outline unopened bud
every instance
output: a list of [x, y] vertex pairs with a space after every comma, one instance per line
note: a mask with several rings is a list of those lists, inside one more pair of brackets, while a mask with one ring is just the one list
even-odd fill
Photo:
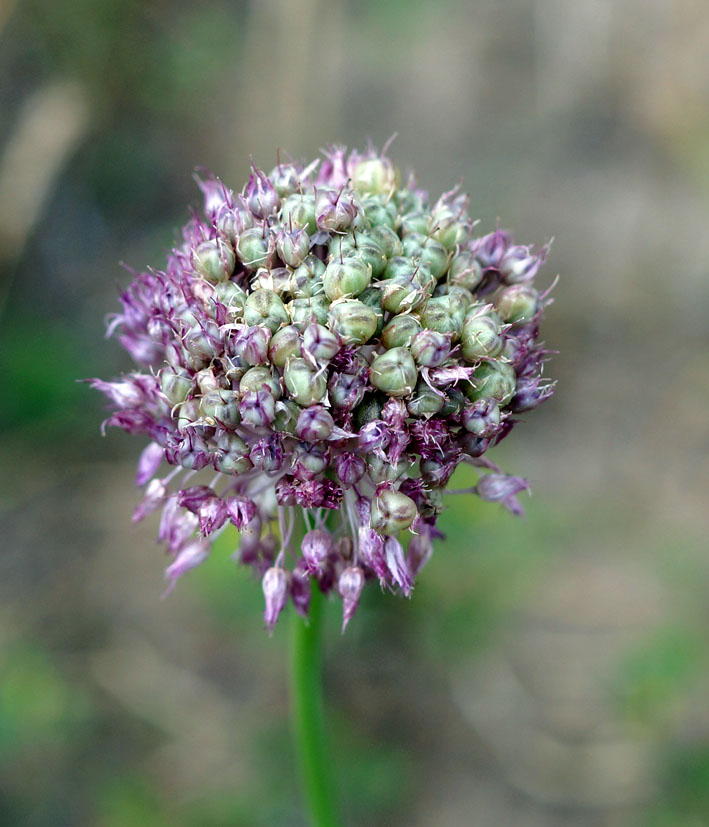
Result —
[[214, 283], [226, 281], [234, 271], [235, 257], [231, 245], [220, 238], [200, 242], [193, 252], [192, 258], [194, 267], [198, 274], [208, 281]]
[[256, 270], [267, 261], [269, 253], [269, 246], [268, 239], [264, 237], [263, 229], [259, 227], [254, 227], [245, 230], [240, 234], [236, 248], [236, 252], [239, 259], [246, 268], [250, 270]]
[[492, 399], [480, 399], [464, 409], [462, 416], [462, 424], [469, 432], [479, 437], [490, 438], [496, 434], [499, 429], [501, 419], [500, 414], [499, 406], [496, 400]]
[[350, 298], [358, 295], [370, 284], [372, 273], [371, 266], [356, 258], [345, 258], [341, 261], [336, 258], [328, 264], [323, 277], [324, 292], [331, 301], [344, 298]]
[[413, 339], [422, 329], [420, 322], [413, 316], [409, 314], [403, 315], [398, 315], [391, 319], [384, 328], [381, 336], [382, 344], [388, 349], [399, 347], [409, 347]]
[[345, 344], [364, 344], [375, 334], [378, 323], [378, 318], [375, 311], [357, 299], [347, 299], [332, 304], [329, 309], [329, 323], [330, 329], [336, 332], [341, 337]]
[[271, 567], [265, 573], [262, 580], [262, 587], [265, 599], [265, 607], [264, 620], [268, 629], [272, 630], [287, 602], [288, 590], [288, 576], [285, 570], [279, 567]]
[[524, 284], [516, 284], [504, 289], [499, 295], [495, 303], [497, 310], [504, 321], [513, 324], [528, 322], [532, 320], [539, 310], [539, 294], [535, 289]]
[[318, 362], [326, 362], [333, 358], [340, 349], [340, 341], [338, 336], [322, 325], [316, 324], [311, 324], [305, 330], [303, 334], [303, 345], [302, 343], [303, 356], [309, 355]]
[[384, 489], [378, 496], [373, 499], [371, 509], [371, 527], [380, 534], [393, 535], [409, 527], [417, 515], [416, 505], [409, 497], [399, 491]]
[[330, 435], [334, 427], [334, 422], [332, 417], [326, 409], [319, 405], [314, 405], [303, 410], [299, 416], [296, 427], [296, 435], [301, 439], [308, 442], [316, 442], [327, 439]]
[[516, 386], [516, 377], [514, 369], [509, 364], [499, 362], [483, 362], [476, 370], [472, 378], [472, 383], [465, 386], [464, 391], [469, 400], [474, 401], [490, 397], [497, 400], [501, 407], [507, 404], [515, 394]]
[[327, 388], [325, 375], [321, 372], [317, 372], [309, 362], [302, 358], [295, 358], [288, 361], [284, 370], [283, 376], [286, 387], [292, 398], [303, 407], [308, 407], [319, 402], [324, 398]]
[[274, 291], [265, 289], [257, 289], [249, 295], [245, 303], [244, 314], [245, 322], [249, 325], [261, 325], [269, 328], [272, 333], [284, 324], [288, 324], [290, 319], [281, 299]]
[[301, 341], [298, 329], [292, 325], [288, 325], [278, 330], [271, 338], [268, 348], [268, 358], [271, 363], [277, 367], [283, 368], [287, 362], [289, 358], [300, 355], [301, 351]]
[[436, 367], [442, 364], [448, 357], [450, 353], [450, 337], [446, 335], [430, 329], [423, 330], [414, 337], [411, 343], [410, 348], [411, 353], [417, 363], [422, 366], [429, 367]]
[[342, 632], [344, 632], [349, 622], [356, 611], [365, 581], [364, 573], [359, 566], [349, 566], [342, 571], [338, 581], [338, 590], [343, 600], [343, 617]]

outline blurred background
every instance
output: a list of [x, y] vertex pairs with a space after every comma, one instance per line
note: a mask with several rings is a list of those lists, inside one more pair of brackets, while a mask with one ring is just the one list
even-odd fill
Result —
[[154, 543], [156, 523], [131, 526], [138, 441], [116, 431], [100, 438], [103, 401], [77, 378], [116, 375], [131, 366], [117, 342], [104, 339], [104, 315], [117, 309], [117, 287], [130, 279], [119, 263], [160, 266], [175, 231], [199, 201], [192, 170], [206, 166], [238, 190], [248, 175], [249, 156], [270, 169], [278, 147], [306, 160], [330, 142], [380, 145], [398, 131], [390, 154], [434, 196], [463, 180], [482, 231], [511, 226], [522, 243], [555, 241], [540, 284], [562, 275], [544, 326], [559, 391], [492, 455], [508, 472], [529, 476], [534, 488], [521, 521], [491, 505], [454, 498], [441, 522], [446, 534], [409, 602], [370, 591], [345, 637], [339, 637], [339, 608], [330, 606], [325, 674], [339, 787], [350, 824], [500, 827], [701, 827], [709, 824], [709, 546], [709, 333], [709, 7], [704, 0], [529, 0], [417, 3], [400, 0], [262, 0], [258, 2], [134, 0], [5, 0], [0, 6], [0, 376], [0, 823], [20, 827], [162, 825], [193, 827], [304, 825], [286, 718], [287, 617], [270, 639], [263, 629], [260, 587], [229, 561], [229, 542], [162, 602], [164, 558]]

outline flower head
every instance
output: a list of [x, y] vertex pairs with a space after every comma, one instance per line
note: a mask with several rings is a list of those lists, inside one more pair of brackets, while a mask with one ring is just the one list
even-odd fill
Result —
[[[113, 406], [106, 423], [149, 438], [138, 465], [137, 482], [146, 492], [133, 517], [137, 520], [162, 507], [159, 537], [172, 557], [166, 573], [171, 588], [183, 573], [207, 560], [213, 540], [231, 523], [242, 533], [236, 559], [261, 575], [269, 629], [290, 599], [301, 614], [307, 615], [312, 585], [342, 598], [344, 627], [352, 618], [367, 580], [409, 596], [416, 576], [431, 557], [445, 486], [460, 462], [478, 467], [482, 478], [469, 492], [520, 514], [516, 495], [528, 487], [522, 478], [506, 476], [482, 455], [511, 430], [517, 414], [532, 409], [551, 395], [554, 385], [542, 379], [546, 352], [537, 341], [541, 312], [549, 300], [532, 285], [547, 253], [516, 244], [506, 230], [475, 238], [465, 196], [453, 189], [432, 204], [411, 178], [404, 184], [391, 160], [371, 150], [364, 154], [333, 146], [319, 165], [280, 164], [268, 174], [254, 166], [242, 193], [234, 193], [213, 176], [198, 182], [204, 196], [203, 216], [188, 221], [163, 270], [139, 273], [121, 296], [122, 309], [108, 324], [139, 367], [115, 382], [92, 380]], [[307, 530], [301, 547], [292, 547], [303, 526]]]

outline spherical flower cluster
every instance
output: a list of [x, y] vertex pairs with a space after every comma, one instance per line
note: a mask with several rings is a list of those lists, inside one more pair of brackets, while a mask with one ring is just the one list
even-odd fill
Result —
[[[115, 382], [93, 381], [115, 407], [106, 423], [151, 438], [139, 461], [137, 484], [147, 487], [134, 519], [162, 508], [159, 536], [172, 558], [165, 574], [171, 583], [208, 557], [213, 540], [231, 523], [241, 531], [236, 560], [253, 567], [261, 577], [269, 629], [290, 598], [299, 612], [307, 616], [311, 586], [341, 596], [345, 626], [352, 616], [369, 579], [409, 596], [415, 577], [430, 557], [446, 484], [461, 461], [477, 466], [482, 476], [471, 492], [520, 512], [515, 495], [528, 486], [523, 479], [504, 475], [484, 454], [511, 431], [517, 415], [535, 407], [552, 393], [554, 385], [541, 379], [546, 352], [537, 342], [540, 314], [548, 299], [531, 285], [546, 254], [516, 244], [505, 230], [475, 238], [465, 196], [454, 189], [431, 204], [410, 178], [404, 186], [390, 159], [373, 151], [362, 154], [335, 147], [309, 166], [280, 162], [268, 175], [255, 167], [244, 190], [237, 195], [215, 178], [200, 179], [205, 211], [188, 222], [164, 270], [139, 273], [121, 297], [123, 309], [108, 325], [141, 368]], [[299, 549], [291, 540], [306, 531]], [[165, 462], [173, 469], [158, 475]]]

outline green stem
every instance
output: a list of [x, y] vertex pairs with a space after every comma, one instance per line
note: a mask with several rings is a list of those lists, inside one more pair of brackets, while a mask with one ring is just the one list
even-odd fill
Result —
[[295, 613], [292, 620], [291, 681], [292, 712], [295, 743], [307, 805], [313, 827], [336, 827], [340, 823], [336, 813], [335, 792], [331, 758], [327, 746], [321, 673], [321, 646], [324, 597], [313, 581], [308, 622]]

